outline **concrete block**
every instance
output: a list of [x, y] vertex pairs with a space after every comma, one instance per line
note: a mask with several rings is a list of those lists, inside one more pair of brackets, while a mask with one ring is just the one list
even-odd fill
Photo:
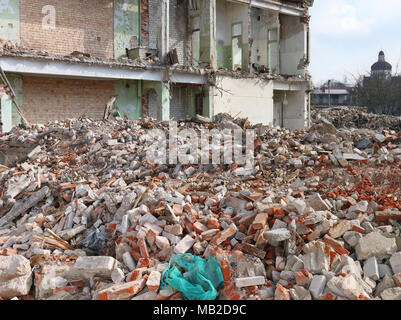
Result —
[[375, 292], [376, 296], [380, 296], [380, 295], [385, 289], [396, 287], [396, 285], [394, 281], [391, 276], [385, 275], [384, 276], [381, 282], [378, 284]]
[[294, 300], [312, 300], [312, 298], [310, 292], [305, 288], [301, 286], [297, 285], [294, 286], [289, 290], [291, 298]]
[[358, 260], [366, 260], [373, 256], [380, 258], [387, 257], [385, 256], [390, 256], [397, 251], [397, 246], [395, 238], [386, 238], [381, 234], [377, 232], [373, 232], [368, 234], [364, 237], [360, 239], [358, 244], [355, 248]]
[[125, 252], [123, 255], [123, 261], [126, 267], [131, 271], [132, 271], [136, 268], [136, 264], [130, 253], [131, 252]]
[[387, 275], [390, 277], [392, 277], [393, 273], [391, 267], [385, 264], [378, 264], [379, 272], [380, 279]]
[[353, 275], [348, 275], [344, 277], [342, 276], [334, 277], [327, 283], [327, 287], [335, 294], [352, 300], [358, 300], [361, 295], [365, 297], [369, 298], [368, 294], [367, 294]]
[[396, 252], [398, 253], [393, 254], [390, 259], [390, 263], [393, 273], [396, 274], [401, 273], [401, 252]]
[[376, 281], [380, 279], [379, 268], [376, 257], [372, 257], [365, 261], [363, 269], [364, 275], [366, 277], [368, 277]]
[[120, 268], [115, 268], [111, 274], [111, 278], [112, 280], [115, 284], [119, 284], [123, 282], [124, 282], [125, 277], [124, 273]]
[[267, 282], [266, 281], [265, 277], [261, 276], [254, 276], [256, 277], [237, 278], [235, 280], [236, 285], [238, 288], [245, 287], [261, 285], [263, 285]]
[[380, 297], [384, 300], [401, 300], [401, 287], [398, 287], [394, 288], [389, 288], [384, 290], [380, 295]]
[[0, 256], [0, 297], [10, 299], [16, 296], [26, 295], [29, 293], [32, 283], [32, 276], [31, 267], [29, 261], [25, 257], [18, 255], [13, 255], [11, 256]]
[[156, 292], [159, 288], [161, 277], [161, 273], [157, 271], [152, 271], [150, 274], [146, 283], [146, 285], [149, 291]]
[[143, 278], [142, 280], [134, 281], [122, 284], [117, 284], [105, 289], [98, 292], [98, 296], [99, 300], [129, 300], [133, 296], [140, 292], [145, 286], [146, 281]]
[[175, 246], [174, 251], [177, 254], [183, 254], [187, 252], [187, 251], [191, 249], [195, 242], [195, 241], [191, 236], [187, 235]]
[[82, 256], [77, 259], [75, 264], [73, 267], [73, 272], [76, 272], [85, 277], [98, 276], [110, 278], [113, 271], [117, 266], [117, 260], [111, 257], [105, 256]]
[[291, 238], [291, 234], [290, 231], [284, 228], [280, 228], [282, 229], [279, 229], [268, 231], [263, 234], [264, 235], [264, 239], [271, 243], [274, 242], [281, 242], [287, 240]]
[[159, 249], [163, 250], [169, 247], [170, 247], [170, 243], [168, 239], [166, 237], [160, 236], [156, 236], [156, 245]]
[[330, 210], [331, 208], [321, 197], [318, 193], [315, 194], [306, 200], [307, 205], [314, 209], [316, 211], [321, 211]]
[[320, 297], [324, 290], [326, 286], [326, 277], [322, 275], [315, 275], [312, 280], [309, 287], [309, 291], [311, 292], [313, 298], [316, 300], [320, 299]]

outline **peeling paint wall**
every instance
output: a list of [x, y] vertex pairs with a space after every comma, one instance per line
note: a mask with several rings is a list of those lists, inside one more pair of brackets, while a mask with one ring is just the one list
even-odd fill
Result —
[[171, 90], [172, 100], [171, 98], [170, 107], [170, 118], [174, 117], [175, 120], [181, 120], [186, 118], [188, 114], [188, 100], [187, 98], [189, 90], [186, 86], [173, 86]]
[[288, 75], [304, 75], [304, 70], [298, 70], [298, 66], [300, 63], [301, 59], [306, 58], [307, 50], [307, 40], [306, 25], [301, 22], [299, 17], [284, 15], [280, 15], [281, 27], [280, 53], [281, 59], [281, 74]]
[[159, 0], [149, 0], [149, 20], [150, 18], [149, 25], [149, 47], [153, 49], [161, 49], [161, 18], [162, 12], [161, 1]]
[[[11, 75], [7, 74], [7, 77], [15, 93], [17, 102], [21, 107], [23, 112], [25, 112], [23, 105], [24, 105], [23, 86], [23, 77], [20, 75], [13, 74]], [[21, 123], [21, 118], [14, 104], [12, 104], [12, 122], [13, 126], [18, 125]]]
[[288, 104], [283, 106], [283, 126], [288, 129], [302, 129], [307, 127], [307, 118], [308, 113], [307, 106], [307, 96], [304, 91], [287, 91], [286, 93]]
[[217, 88], [215, 91], [214, 100], [214, 115], [222, 112], [231, 114], [232, 116], [247, 117], [252, 124], [261, 123], [267, 125], [273, 125], [273, 81], [266, 81], [258, 79], [235, 79], [228, 77], [222, 77], [218, 76], [217, 81], [218, 87], [224, 88], [224, 91], [220, 92]]
[[242, 23], [242, 70], [248, 70], [249, 44], [248, 34], [249, 24], [249, 16], [248, 18], [249, 6], [242, 4], [234, 3], [226, 1], [217, 1], [217, 36], [217, 66], [220, 68], [232, 69], [232, 24], [240, 22]]
[[15, 43], [20, 43], [20, 25], [19, 0], [0, 0], [0, 36], [2, 39], [9, 40]]
[[129, 120], [136, 120], [141, 117], [142, 113], [141, 102], [140, 98], [138, 95], [138, 80], [121, 80], [116, 82], [115, 87], [116, 93], [118, 96], [116, 103], [122, 116], [126, 114]]
[[[253, 39], [253, 43], [251, 49], [251, 64], [256, 63], [268, 67], [268, 42], [267, 44], [268, 36], [268, 28], [279, 28], [278, 13], [273, 11], [265, 10], [257, 8], [252, 8], [251, 13], [251, 38]], [[278, 59], [276, 56], [276, 62]], [[274, 57], [270, 57], [271, 59]]]
[[[187, 43], [187, 33], [188, 25], [187, 21], [188, 15], [186, 4], [182, 4], [182, 1], [176, 0], [170, 0], [169, 2], [170, 6], [169, 11], [169, 16], [170, 20], [169, 27], [169, 50], [176, 48], [179, 62], [179, 64], [185, 65], [188, 61], [187, 60], [188, 55], [186, 51]], [[181, 2], [181, 4], [178, 3]]]
[[126, 48], [130, 48], [140, 45], [140, 23], [139, 0], [114, 0], [114, 55], [116, 59], [119, 59], [126, 56]]

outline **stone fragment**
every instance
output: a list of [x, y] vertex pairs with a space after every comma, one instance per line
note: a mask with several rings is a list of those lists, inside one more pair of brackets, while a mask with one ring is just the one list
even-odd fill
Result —
[[291, 238], [291, 234], [289, 230], [282, 228], [280, 229], [279, 229], [268, 231], [263, 234], [265, 240], [266, 240], [269, 242], [281, 242], [287, 240]]
[[175, 246], [174, 251], [177, 254], [183, 254], [187, 252], [187, 251], [191, 249], [195, 242], [195, 241], [191, 236], [187, 235]]
[[325, 288], [326, 284], [326, 277], [322, 275], [315, 275], [312, 280], [309, 287], [309, 291], [311, 292], [313, 298], [316, 300], [320, 299], [320, 297], [322, 294]]
[[161, 273], [157, 271], [152, 271], [150, 274], [146, 283], [146, 285], [149, 291], [151, 291], [156, 292], [159, 288], [161, 276]]
[[259, 285], [263, 285], [266, 283], [266, 279], [262, 276], [254, 276], [256, 277], [237, 278], [235, 279], [235, 283], [238, 288], [245, 287], [255, 286]]
[[397, 251], [397, 246], [395, 238], [386, 238], [381, 234], [377, 232], [373, 232], [368, 234], [359, 240], [359, 242], [355, 248], [358, 260], [366, 260], [373, 256], [378, 258], [382, 258], [391, 255]]
[[317, 193], [307, 199], [307, 205], [311, 207], [316, 211], [322, 211], [329, 210], [332, 208], [321, 198], [320, 194]]
[[73, 272], [80, 275], [85, 276], [89, 278], [95, 276], [99, 276], [107, 278], [111, 278], [112, 271], [117, 267], [117, 260], [111, 257], [105, 256], [80, 256], [76, 261], [73, 267]]
[[379, 268], [376, 257], [372, 257], [365, 261], [363, 269], [364, 273], [364, 276], [367, 277], [371, 278], [371, 279], [376, 281], [380, 279], [379, 270]]
[[18, 255], [13, 255], [9, 256], [0, 256], [0, 296], [6, 299], [10, 299], [16, 296], [20, 296], [27, 295], [31, 289], [32, 281], [32, 273], [30, 263], [25, 257]]
[[393, 254], [390, 259], [390, 263], [393, 273], [396, 274], [401, 273], [401, 252], [396, 252], [398, 253]]
[[383, 291], [380, 295], [380, 297], [384, 300], [401, 300], [401, 287], [397, 287], [395, 288], [390, 288], [383, 290]]

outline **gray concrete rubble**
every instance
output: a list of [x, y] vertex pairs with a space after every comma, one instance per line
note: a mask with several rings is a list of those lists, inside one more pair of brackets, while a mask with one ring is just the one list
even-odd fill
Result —
[[[393, 130], [348, 129], [338, 125], [327, 112], [327, 118], [316, 118], [310, 131], [293, 131], [250, 124], [247, 120], [223, 114], [213, 119], [198, 117], [179, 122], [177, 130], [194, 129], [199, 135], [202, 129], [255, 130], [254, 164], [186, 164], [180, 163], [153, 164], [146, 158], [155, 141], [149, 140], [151, 128], [167, 132], [172, 123], [145, 119], [130, 121], [117, 118], [105, 122], [84, 118], [53, 122], [24, 129], [15, 127], [10, 133], [0, 135], [0, 151], [5, 154], [16, 146], [27, 154], [14, 162], [1, 163], [0, 172], [0, 298], [5, 299], [76, 300], [152, 300], [183, 299], [183, 295], [172, 286], [162, 287], [164, 273], [172, 257], [178, 254], [191, 254], [204, 258], [215, 257], [224, 277], [224, 286], [218, 289], [218, 299], [295, 300], [400, 300], [401, 266], [401, 182], [401, 135]], [[178, 139], [178, 145], [183, 146], [183, 140]]]

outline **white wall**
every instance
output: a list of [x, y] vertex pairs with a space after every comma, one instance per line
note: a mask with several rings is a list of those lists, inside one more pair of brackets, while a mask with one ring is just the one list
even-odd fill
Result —
[[300, 22], [300, 18], [299, 17], [284, 15], [280, 15], [281, 23], [281, 39], [280, 43], [281, 63], [281, 74], [289, 75], [293, 75], [304, 74], [304, 70], [297, 70], [298, 66], [301, 60], [305, 56], [306, 58], [307, 45], [307, 41], [306, 26]]
[[217, 41], [223, 41], [225, 45], [231, 45], [231, 27], [232, 23], [238, 22], [242, 22], [242, 27], [243, 43], [248, 43], [248, 8], [246, 5], [242, 4], [233, 3], [221, 0], [216, 1], [217, 19], [216, 23], [217, 27]]
[[305, 91], [286, 91], [287, 101], [288, 99], [288, 105], [284, 105], [283, 110], [283, 123], [284, 127], [292, 130], [297, 129], [303, 129], [307, 127], [307, 114], [308, 116], [307, 97]]
[[[277, 12], [270, 11], [257, 8], [252, 8], [251, 13], [251, 37], [253, 40], [253, 44], [251, 50], [251, 64], [255, 63], [266, 66], [268, 65], [267, 56], [267, 29], [270, 28], [279, 27], [278, 14]], [[258, 16], [260, 16], [260, 21], [258, 21]]]
[[273, 125], [273, 82], [260, 79], [236, 79], [228, 77], [218, 76], [217, 79], [217, 87], [225, 89], [221, 93], [216, 87], [215, 91], [213, 116], [219, 113], [228, 113], [233, 116], [247, 117], [252, 124], [261, 123], [265, 125]]

